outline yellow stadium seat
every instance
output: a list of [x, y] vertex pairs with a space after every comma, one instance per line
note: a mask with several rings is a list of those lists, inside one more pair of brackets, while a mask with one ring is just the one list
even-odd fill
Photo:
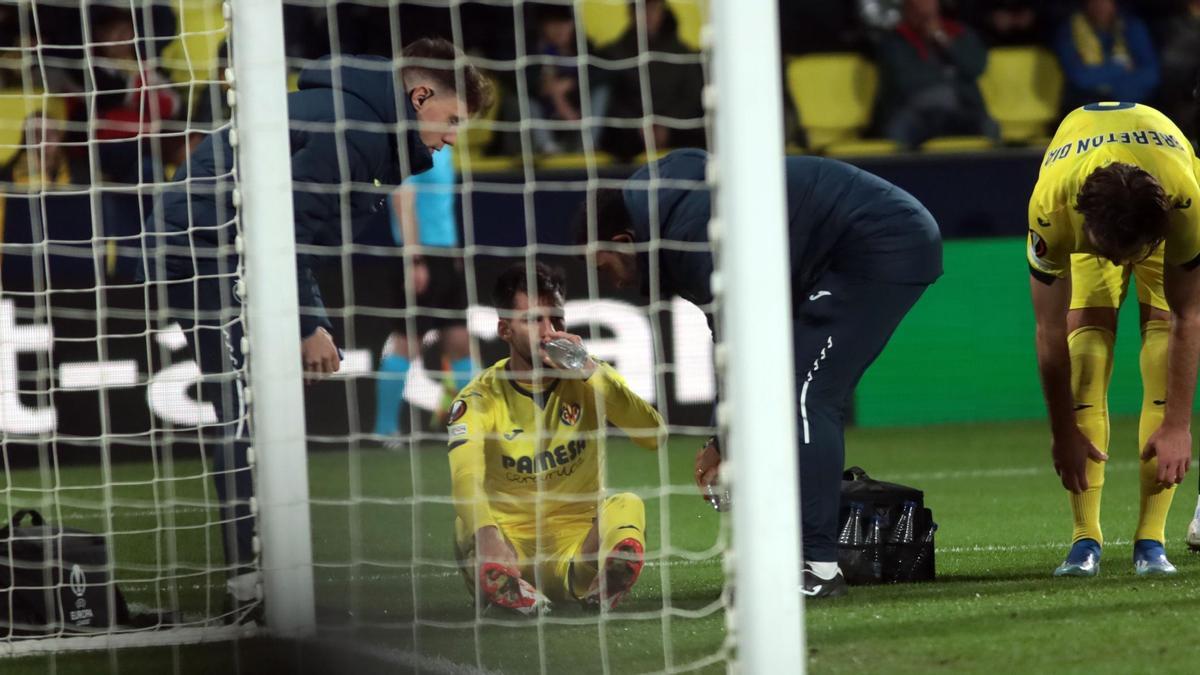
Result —
[[642, 165], [656, 161], [666, 156], [672, 150], [667, 148], [660, 148], [652, 153], [645, 151], [635, 157], [632, 163], [635, 165]]
[[520, 169], [522, 165], [521, 157], [512, 156], [471, 156], [457, 151], [453, 156], [453, 160], [456, 172], [460, 174], [470, 171], [472, 173], [487, 173], [511, 171]]
[[590, 155], [583, 153], [570, 153], [542, 156], [536, 159], [536, 165], [538, 169], [559, 170], [581, 170], [586, 169], [590, 166], [601, 167], [611, 166], [614, 162], [614, 158], [606, 152], [595, 152]]
[[[630, 26], [629, 8], [632, 0], [582, 0], [578, 15], [587, 37], [595, 47], [604, 47], [616, 41]], [[707, 0], [666, 0], [677, 18], [678, 26], [678, 36], [683, 44], [692, 49], [699, 50], [701, 29], [706, 19], [708, 11]]]
[[678, 36], [681, 42], [690, 49], [699, 51], [701, 47], [700, 42], [701, 29], [707, 19], [709, 7], [706, 0], [668, 0], [668, 4], [675, 14], [678, 24]]
[[850, 157], [883, 156], [895, 154], [902, 149], [896, 142], [885, 139], [859, 139], [855, 140], [841, 141], [830, 144], [824, 148], [824, 154], [833, 157]]
[[789, 60], [786, 68], [787, 86], [808, 138], [809, 147], [819, 151], [832, 143], [857, 139], [870, 122], [878, 83], [878, 73], [874, 64], [860, 55], [836, 53], [799, 56]]
[[939, 152], [943, 153], [966, 152], [975, 152], [986, 151], [994, 148], [995, 144], [992, 139], [982, 136], [945, 136], [931, 139], [923, 143], [920, 147], [921, 152]]
[[228, 28], [223, 17], [221, 0], [173, 0], [172, 5], [177, 15], [179, 37], [164, 48], [162, 56], [163, 65], [173, 81], [183, 83], [211, 81], [223, 75], [217, 72], [218, 51], [228, 36]]
[[578, 14], [584, 30], [589, 41], [596, 47], [604, 47], [617, 40], [628, 28], [630, 21], [628, 10], [629, 3], [625, 0], [583, 0], [578, 7]]
[[41, 92], [28, 93], [18, 89], [0, 91], [0, 165], [5, 165], [19, 152], [26, 141], [24, 134], [25, 121], [29, 116], [44, 110], [47, 116], [60, 120], [65, 119], [65, 100], [59, 97], [45, 96]]
[[1005, 141], [1030, 142], [1046, 134], [1049, 126], [1058, 119], [1063, 87], [1062, 72], [1053, 54], [1042, 47], [999, 47], [989, 50], [987, 68], [978, 81], [989, 112], [1001, 127], [1001, 135]]

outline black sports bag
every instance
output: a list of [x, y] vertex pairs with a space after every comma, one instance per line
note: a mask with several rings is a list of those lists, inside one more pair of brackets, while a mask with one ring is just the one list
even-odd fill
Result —
[[922, 491], [911, 487], [872, 479], [859, 467], [850, 467], [843, 475], [838, 546], [839, 565], [849, 584], [864, 584], [930, 581], [935, 579], [935, 557], [934, 534], [937, 528], [930, 510], [924, 507]]
[[[90, 632], [130, 622], [129, 611], [120, 590], [111, 582], [110, 567], [105, 540], [102, 536], [78, 529], [47, 525], [39, 512], [32, 510], [20, 510], [15, 513], [11, 522], [0, 529], [0, 636]], [[29, 524], [22, 524], [28, 516]]]

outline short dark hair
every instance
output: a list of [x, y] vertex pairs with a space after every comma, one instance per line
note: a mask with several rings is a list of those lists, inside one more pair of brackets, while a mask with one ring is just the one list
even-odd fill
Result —
[[[524, 261], [513, 264], [500, 275], [495, 284], [492, 297], [494, 307], [499, 310], [512, 310], [515, 305], [515, 299], [518, 293], [530, 295], [528, 284], [528, 271]], [[554, 296], [565, 298], [566, 294], [565, 272], [560, 267], [552, 267], [539, 261], [535, 266], [534, 273], [537, 297]]]
[[[447, 39], [426, 37], [416, 40], [405, 47], [402, 52], [403, 60], [402, 76], [406, 78], [411, 77], [422, 77], [430, 79], [441, 88], [456, 92], [465, 101], [469, 113], [473, 114], [491, 105], [493, 100], [493, 88], [490, 81], [472, 65], [468, 63], [461, 66], [462, 80], [466, 91], [459, 91], [456, 76], [456, 61], [460, 54], [459, 50]], [[407, 65], [410, 60], [418, 60], [414, 65]]]
[[[595, 191], [596, 211], [596, 235], [598, 241], [611, 241], [620, 234], [634, 234], [634, 228], [631, 214], [626, 204], [622, 190], [618, 188], [600, 188]], [[584, 245], [591, 244], [588, 227], [588, 205], [586, 200], [575, 213], [572, 224], [577, 244]]]
[[1161, 184], [1145, 170], [1131, 164], [1114, 163], [1094, 170], [1085, 180], [1077, 197], [1076, 210], [1084, 216], [1083, 226], [1098, 254], [1116, 263], [1130, 262], [1130, 257], [1151, 252], [1166, 238], [1171, 204]]

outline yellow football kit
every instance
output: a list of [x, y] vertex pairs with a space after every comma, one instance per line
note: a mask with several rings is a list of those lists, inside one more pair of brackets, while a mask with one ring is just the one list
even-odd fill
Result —
[[[552, 599], [579, 598], [596, 575], [596, 561], [580, 559], [580, 549], [593, 524], [598, 524], [601, 556], [625, 538], [634, 538], [644, 547], [645, 514], [639, 497], [628, 493], [603, 496], [605, 422], [612, 422], [642, 447], [656, 450], [663, 421], [658, 412], [633, 392], [613, 368], [602, 362], [588, 379], [556, 379], [538, 392], [517, 381], [505, 358], [478, 375], [457, 397], [451, 407], [448, 436], [453, 498], [456, 506], [456, 543], [465, 566], [473, 554], [475, 532], [488, 525], [496, 526], [517, 552], [522, 577]], [[474, 577], [464, 568], [469, 584]]]
[[[1027, 259], [1034, 272], [1072, 280], [1071, 308], [1118, 308], [1124, 299], [1131, 274], [1135, 278], [1139, 303], [1169, 311], [1163, 290], [1163, 264], [1186, 265], [1200, 261], [1200, 163], [1184, 134], [1166, 116], [1149, 106], [1127, 103], [1096, 103], [1075, 110], [1063, 120], [1044, 157], [1028, 211]], [[1097, 169], [1117, 162], [1135, 165], [1149, 173], [1162, 185], [1172, 205], [1166, 239], [1148, 258], [1135, 264], [1116, 265], [1096, 255], [1083, 230], [1083, 216], [1074, 207], [1083, 182]], [[1114, 336], [1106, 327], [1084, 326], [1068, 336], [1077, 425], [1099, 450], [1107, 452], [1109, 436], [1107, 390], [1112, 368]], [[1140, 364], [1144, 391], [1138, 453], [1161, 423], [1166, 397], [1166, 362], [1169, 322], [1152, 320], [1142, 326], [1143, 343]], [[1165, 521], [1174, 489], [1163, 489], [1156, 481], [1157, 460], [1141, 462], [1141, 510], [1135, 540], [1150, 539], [1163, 542]], [[1081, 495], [1070, 495], [1074, 519], [1073, 541], [1088, 538], [1103, 542], [1099, 521], [1100, 496], [1104, 478], [1104, 463], [1089, 461], [1087, 475], [1090, 488]]]

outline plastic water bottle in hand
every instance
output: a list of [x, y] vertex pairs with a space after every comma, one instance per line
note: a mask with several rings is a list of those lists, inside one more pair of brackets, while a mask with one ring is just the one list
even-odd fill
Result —
[[588, 354], [585, 347], [565, 338], [557, 338], [543, 344], [542, 347], [553, 364], [561, 370], [576, 371], [582, 369], [588, 360]]
[[706, 485], [704, 490], [705, 498], [714, 509], [720, 512], [728, 511], [731, 507], [731, 495], [728, 487], [716, 482]]

